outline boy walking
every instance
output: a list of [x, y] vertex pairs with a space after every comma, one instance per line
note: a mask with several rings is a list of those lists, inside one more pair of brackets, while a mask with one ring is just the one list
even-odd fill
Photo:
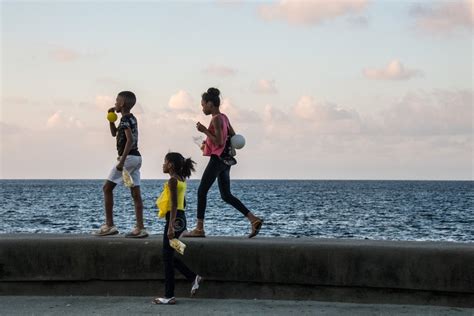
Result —
[[138, 127], [137, 120], [131, 112], [131, 110], [136, 102], [136, 98], [133, 92], [127, 91], [122, 91], [117, 95], [115, 106], [107, 111], [121, 113], [121, 119], [117, 128], [114, 122], [110, 121], [110, 130], [113, 137], [116, 137], [116, 141], [118, 154], [118, 162], [112, 169], [103, 187], [105, 211], [105, 223], [93, 234], [97, 236], [117, 235], [118, 231], [113, 222], [113, 191], [117, 184], [123, 182], [122, 173], [124, 169], [129, 173], [133, 183], [130, 189], [135, 208], [136, 222], [135, 228], [124, 236], [134, 238], [143, 238], [148, 236], [143, 223], [143, 203], [141, 198], [140, 183], [140, 169], [142, 162], [142, 158], [138, 149]]

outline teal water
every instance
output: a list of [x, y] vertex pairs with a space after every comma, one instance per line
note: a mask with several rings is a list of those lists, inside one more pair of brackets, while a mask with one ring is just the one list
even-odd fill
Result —
[[[426, 240], [474, 242], [474, 181], [345, 181], [251, 180], [233, 180], [231, 184], [233, 194], [239, 198], [257, 215], [266, 220], [260, 235], [265, 236], [374, 239], [383, 240]], [[89, 233], [103, 222], [103, 211], [102, 180], [0, 180], [0, 233]], [[208, 235], [242, 236], [248, 233], [250, 228], [246, 218], [221, 200], [216, 183], [209, 192], [206, 216], [206, 231]], [[156, 217], [155, 201], [165, 180], [142, 180], [145, 224], [152, 234], [161, 234], [165, 222]], [[134, 226], [134, 212], [129, 190], [122, 186], [117, 186], [115, 194], [115, 223], [121, 232], [126, 232]], [[198, 180], [191, 180], [188, 185], [187, 204], [188, 227], [193, 227], [195, 223]]]

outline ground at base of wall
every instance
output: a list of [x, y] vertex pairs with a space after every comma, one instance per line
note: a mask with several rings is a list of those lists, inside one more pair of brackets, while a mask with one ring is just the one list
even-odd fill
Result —
[[177, 304], [173, 306], [161, 306], [151, 304], [153, 297], [110, 296], [106, 297], [90, 296], [0, 296], [0, 306], [2, 306], [2, 315], [122, 315], [143, 314], [166, 315], [172, 314], [179, 315], [302, 315], [419, 315], [474, 315], [474, 308], [463, 308], [415, 305], [363, 304], [327, 302], [278, 300], [253, 300], [217, 299], [183, 298], [177, 297]]

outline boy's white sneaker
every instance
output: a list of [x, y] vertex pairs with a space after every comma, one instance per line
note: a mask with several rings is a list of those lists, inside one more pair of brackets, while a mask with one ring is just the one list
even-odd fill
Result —
[[194, 296], [196, 294], [203, 279], [201, 276], [197, 275], [196, 276], [196, 277], [192, 284], [191, 292], [191, 296]]

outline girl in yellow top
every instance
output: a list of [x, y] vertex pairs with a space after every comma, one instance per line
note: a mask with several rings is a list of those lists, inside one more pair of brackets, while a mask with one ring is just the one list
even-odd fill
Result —
[[179, 258], [174, 256], [174, 250], [170, 245], [169, 241], [180, 236], [182, 232], [186, 230], [185, 201], [186, 184], [185, 180], [190, 177], [191, 173], [194, 169], [195, 162], [189, 158], [185, 159], [180, 153], [170, 152], [165, 157], [163, 168], [163, 172], [170, 174], [170, 179], [165, 183], [163, 191], [157, 201], [157, 205], [159, 209], [158, 217], [166, 217], [166, 223], [163, 235], [163, 257], [165, 277], [165, 296], [155, 298], [152, 303], [159, 304], [175, 304], [174, 289], [175, 285], [174, 274], [174, 268], [178, 269], [192, 284], [191, 292], [191, 296], [194, 296], [198, 289], [202, 278], [187, 267]]

